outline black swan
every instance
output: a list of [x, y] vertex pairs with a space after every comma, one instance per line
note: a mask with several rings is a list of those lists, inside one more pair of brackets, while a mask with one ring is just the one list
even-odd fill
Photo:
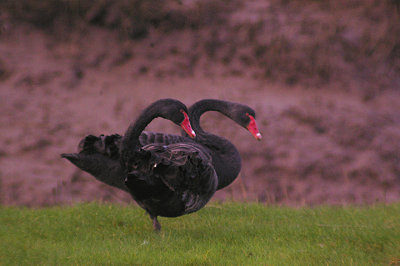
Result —
[[[255, 114], [254, 110], [246, 105], [232, 102], [212, 99], [205, 99], [197, 102], [189, 108], [189, 114], [191, 123], [197, 134], [195, 142], [203, 145], [213, 158], [213, 165], [219, 180], [217, 190], [224, 188], [233, 182], [238, 175], [241, 169], [241, 159], [239, 153], [233, 144], [223, 137], [217, 136], [204, 131], [200, 126], [200, 118], [202, 114], [208, 111], [215, 111], [220, 112], [251, 132], [257, 140], [261, 140], [261, 135], [258, 130], [255, 120]], [[116, 134], [108, 136], [101, 135], [98, 137], [91, 135], [87, 136], [80, 142], [79, 147], [80, 152], [77, 154], [66, 154], [63, 156], [83, 170], [89, 172], [97, 179], [102, 182], [128, 192], [128, 189], [125, 184], [122, 170], [119, 163], [120, 157], [119, 152], [122, 136]], [[185, 142], [194, 142], [189, 138], [175, 135], [143, 131], [139, 138], [140, 144], [145, 145], [153, 143], [161, 143], [166, 145]]]
[[[129, 192], [138, 204], [148, 212], [153, 222], [154, 229], [158, 232], [161, 228], [156, 216], [175, 217], [197, 211], [207, 203], [215, 192], [218, 184], [218, 179], [212, 164], [210, 155], [203, 151], [203, 147], [193, 142], [189, 142], [166, 145], [162, 143], [155, 143], [142, 146], [139, 140], [139, 136], [147, 125], [156, 117], [162, 117], [182, 126], [191, 137], [195, 136], [195, 132], [191, 129], [185, 106], [178, 101], [170, 99], [157, 101], [144, 110], [135, 123], [130, 126], [121, 141], [120, 148], [121, 173], [125, 177], [125, 184]], [[116, 162], [112, 149], [103, 149], [110, 154], [109, 160]], [[61, 155], [75, 164], [68, 153]], [[84, 169], [76, 164], [80, 168], [91, 173], [88, 169]], [[94, 154], [102, 157], [106, 157], [101, 154]]]
[[[148, 107], [128, 129], [123, 137], [120, 149], [121, 163], [126, 177], [125, 184], [128, 188], [130, 193], [137, 203], [148, 212], [153, 222], [154, 229], [158, 232], [161, 228], [156, 216], [175, 217], [194, 212], [200, 209], [209, 201], [216, 190], [218, 183], [218, 179], [212, 164], [211, 157], [204, 151], [200, 145], [186, 142], [167, 145], [163, 143], [156, 143], [143, 146], [139, 140], [140, 135], [148, 124], [156, 117], [162, 117], [178, 124], [189, 120], [182, 103], [170, 99], [158, 101]], [[194, 131], [186, 130], [190, 137], [195, 137]]]
[[[254, 137], [260, 141], [262, 137], [258, 129], [255, 119], [255, 111], [251, 108], [245, 105], [237, 103], [226, 101], [211, 99], [205, 99], [197, 102], [189, 108], [189, 116], [191, 120], [191, 123], [197, 135], [196, 136], [195, 141], [205, 147], [207, 152], [211, 155], [214, 168], [218, 176], [218, 186], [217, 190], [224, 188], [233, 182], [238, 175], [241, 169], [241, 158], [239, 153], [235, 146], [231, 142], [224, 138], [204, 131], [200, 125], [200, 118], [202, 114], [208, 111], [215, 111], [220, 112], [251, 132]], [[185, 132], [183, 134], [187, 136]]]

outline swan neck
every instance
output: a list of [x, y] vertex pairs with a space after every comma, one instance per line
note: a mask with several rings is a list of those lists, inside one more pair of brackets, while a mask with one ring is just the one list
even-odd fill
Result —
[[134, 123], [131, 123], [126, 132], [123, 140], [122, 147], [125, 147], [136, 148], [140, 146], [139, 137], [144, 130], [150, 122], [156, 118], [161, 116], [156, 107], [157, 106], [153, 104], [144, 110]]
[[228, 117], [230, 117], [229, 113], [229, 109], [228, 102], [220, 100], [209, 99], [207, 100], [203, 100], [196, 103], [191, 106], [189, 110], [189, 113], [194, 131], [199, 135], [204, 134], [202, 135], [208, 134], [210, 133], [207, 133], [201, 128], [200, 123], [200, 119], [202, 115], [206, 112], [211, 111], [216, 111], [221, 113]]

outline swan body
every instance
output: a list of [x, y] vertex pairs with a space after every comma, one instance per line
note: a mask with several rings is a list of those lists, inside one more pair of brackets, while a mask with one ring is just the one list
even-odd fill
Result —
[[[81, 144], [81, 151], [77, 154], [62, 154], [62, 157], [66, 158], [80, 168], [102, 179], [110, 181], [110, 176], [118, 180], [112, 182], [114, 186], [122, 186], [120, 177], [124, 177], [125, 191], [129, 192], [137, 203], [148, 212], [153, 222], [154, 229], [158, 232], [161, 228], [156, 216], [175, 217], [194, 212], [200, 209], [210, 200], [218, 185], [218, 178], [212, 165], [212, 158], [204, 150], [202, 146], [192, 142], [165, 144], [157, 143], [142, 145], [140, 141], [140, 136], [147, 125], [156, 117], [162, 117], [169, 120], [182, 127], [190, 137], [195, 137], [195, 133], [191, 127], [186, 108], [181, 102], [170, 99], [164, 99], [156, 102], [147, 107], [132, 125], [131, 124], [123, 137], [118, 135], [95, 137], [89, 136], [85, 138]], [[120, 167], [117, 166], [116, 161], [120, 161]], [[113, 170], [107, 168], [111, 165]], [[90, 161], [86, 158], [94, 158]], [[105, 170], [105, 174], [99, 173]]]
[[179, 143], [166, 146], [158, 144], [150, 144], [143, 147], [135, 154], [134, 165], [128, 174], [125, 182], [135, 200], [149, 213], [151, 217], [159, 216], [170, 217], [175, 217], [194, 212], [200, 209], [209, 201], [216, 190], [218, 181], [217, 176], [211, 162], [211, 158], [207, 153], [203, 152], [202, 147], [195, 144]]

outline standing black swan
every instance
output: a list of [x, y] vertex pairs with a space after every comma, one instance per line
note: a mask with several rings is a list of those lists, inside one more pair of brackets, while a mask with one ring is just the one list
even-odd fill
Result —
[[[148, 212], [153, 222], [154, 229], [159, 231], [161, 227], [156, 216], [175, 217], [197, 211], [207, 203], [215, 192], [218, 184], [218, 179], [212, 164], [210, 155], [203, 151], [203, 147], [193, 142], [189, 142], [166, 145], [162, 143], [156, 143], [143, 146], [139, 140], [139, 136], [147, 125], [156, 117], [162, 117], [182, 126], [189, 136], [194, 137], [196, 133], [191, 129], [186, 108], [180, 101], [169, 99], [157, 101], [144, 110], [135, 123], [130, 126], [122, 140], [120, 148], [120, 156], [122, 171], [122, 175], [126, 177], [125, 184], [135, 201]], [[61, 155], [75, 164], [69, 154]], [[110, 150], [110, 159], [114, 165], [115, 159], [111, 158], [114, 153]], [[79, 157], [80, 153], [71, 157]], [[100, 154], [94, 154], [100, 156], [104, 156]], [[84, 169], [77, 164], [79, 168]]]
[[205, 147], [207, 152], [212, 156], [212, 162], [215, 170], [218, 176], [218, 186], [217, 190], [224, 188], [233, 182], [238, 175], [241, 169], [241, 158], [239, 153], [235, 146], [231, 142], [224, 138], [204, 131], [200, 125], [200, 118], [203, 113], [209, 111], [215, 111], [220, 112], [251, 132], [254, 137], [260, 141], [262, 137], [255, 121], [255, 111], [251, 108], [245, 105], [237, 103], [226, 101], [211, 99], [205, 99], [197, 102], [189, 108], [189, 114], [193, 128], [197, 134], [195, 140], [198, 143]]
[[[205, 99], [197, 102], [189, 108], [189, 114], [191, 123], [197, 134], [195, 141], [205, 147], [208, 153], [212, 156], [214, 168], [218, 176], [218, 190], [227, 186], [235, 180], [241, 169], [241, 159], [239, 153], [233, 144], [224, 138], [204, 131], [200, 126], [200, 118], [202, 114], [208, 111], [216, 111], [221, 113], [230, 118], [243, 127], [250, 131], [257, 140], [261, 140], [261, 135], [258, 130], [255, 120], [255, 114], [254, 110], [246, 105], [232, 102], [212, 99]], [[64, 154], [65, 157], [81, 169], [90, 173], [97, 179], [102, 182], [128, 192], [129, 191], [124, 182], [123, 172], [120, 165], [120, 148], [122, 136], [116, 134], [108, 136], [102, 135], [98, 137], [91, 135], [87, 136], [80, 142], [79, 147], [80, 152], [77, 154]], [[185, 142], [194, 142], [189, 138], [175, 135], [143, 131], [139, 138], [140, 144], [145, 145], [153, 143], [160, 143], [166, 145]]]

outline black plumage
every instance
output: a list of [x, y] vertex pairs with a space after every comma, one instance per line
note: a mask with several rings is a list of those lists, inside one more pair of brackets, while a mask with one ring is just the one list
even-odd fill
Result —
[[[152, 132], [143, 131], [139, 137], [139, 141], [142, 146], [156, 143], [164, 145], [168, 145], [178, 143], [196, 143], [200, 144], [204, 147], [204, 151], [211, 155], [214, 168], [218, 176], [218, 190], [227, 186], [233, 182], [237, 177], [241, 169], [241, 160], [239, 152], [231, 142], [224, 138], [204, 131], [200, 125], [200, 119], [202, 114], [208, 111], [215, 111], [220, 112], [248, 130], [251, 122], [250, 115], [255, 119], [255, 114], [254, 110], [246, 105], [232, 102], [212, 99], [205, 99], [197, 102], [189, 108], [189, 114], [191, 123], [197, 134], [195, 140], [188, 138], [186, 132], [182, 136]], [[92, 174], [97, 180], [125, 191], [128, 191], [121, 171], [115, 168], [119, 166], [119, 152], [122, 136], [116, 134], [109, 136], [100, 135], [99, 137], [89, 135], [80, 142], [86, 145], [80, 145], [80, 152], [77, 154], [65, 154], [64, 157], [68, 159], [74, 159], [73, 163], [83, 170]], [[79, 160], [89, 160], [93, 158], [94, 163], [80, 163]], [[260, 140], [260, 136], [257, 136], [258, 130], [255, 125], [254, 137]], [[107, 164], [110, 166], [107, 170]], [[91, 169], [87, 169], [90, 165]]]
[[[62, 154], [63, 157], [68, 159], [80, 168], [94, 175], [103, 175], [98, 171], [106, 171], [107, 165], [114, 165], [118, 159], [114, 149], [119, 147], [119, 155], [120, 167], [126, 188], [138, 204], [148, 212], [153, 222], [154, 229], [159, 231], [161, 227], [156, 216], [175, 217], [197, 211], [207, 203], [215, 192], [218, 184], [218, 179], [212, 164], [212, 157], [205, 152], [203, 147], [193, 142], [175, 143], [167, 145], [163, 143], [154, 143], [146, 145], [141, 144], [139, 138], [145, 127], [156, 117], [162, 117], [182, 126], [188, 134], [194, 137], [194, 132], [191, 128], [187, 115], [187, 107], [178, 101], [170, 99], [164, 99], [154, 103], [144, 110], [135, 122], [128, 129], [123, 138], [117, 135], [106, 137], [102, 136], [98, 139], [88, 136], [84, 140], [79, 154]], [[92, 161], [86, 161], [87, 157], [94, 157]], [[83, 163], [77, 159], [82, 159]], [[105, 165], [97, 165], [103, 163]]]
[[[209, 154], [211, 154], [213, 166], [218, 176], [218, 186], [217, 190], [224, 188], [233, 182], [237, 177], [241, 169], [241, 158], [239, 153], [235, 146], [230, 141], [223, 137], [212, 134], [203, 130], [200, 125], [200, 118], [203, 113], [210, 111], [217, 111], [235, 121], [236, 123], [250, 131], [256, 139], [261, 140], [261, 135], [254, 120], [256, 116], [254, 110], [248, 106], [243, 104], [227, 101], [212, 99], [205, 99], [197, 102], [189, 108], [189, 114], [193, 128], [196, 132], [195, 142], [202, 145]], [[187, 135], [184, 131], [182, 135], [187, 136]]]

